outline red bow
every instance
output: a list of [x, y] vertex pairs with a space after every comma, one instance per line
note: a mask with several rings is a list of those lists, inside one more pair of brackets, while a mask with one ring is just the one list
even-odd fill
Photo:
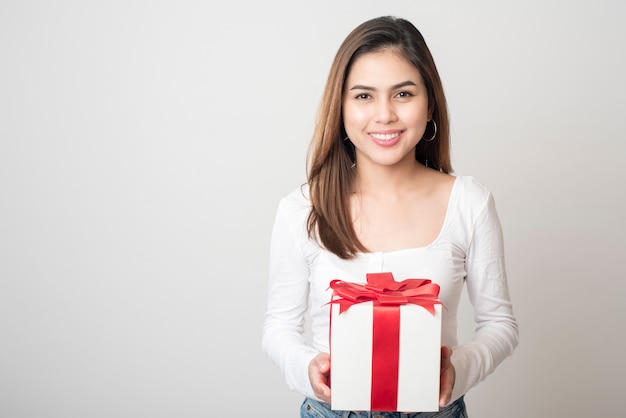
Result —
[[329, 302], [340, 304], [340, 314], [355, 304], [371, 301], [378, 305], [387, 306], [395, 306], [407, 304], [416, 304], [422, 306], [433, 315], [435, 314], [434, 304], [443, 304], [437, 298], [440, 287], [428, 279], [407, 279], [397, 283], [390, 272], [383, 273], [371, 273], [366, 275], [367, 284], [360, 284], [336, 280], [332, 280], [329, 287], [333, 289], [335, 297]]

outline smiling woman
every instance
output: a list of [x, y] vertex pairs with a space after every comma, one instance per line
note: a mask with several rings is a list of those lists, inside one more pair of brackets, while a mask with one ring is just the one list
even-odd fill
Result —
[[[263, 350], [282, 368], [289, 386], [306, 397], [300, 411], [303, 417], [347, 416], [333, 410], [329, 333], [331, 286], [336, 280], [363, 284], [368, 276], [391, 273], [399, 279], [426, 278], [439, 289], [439, 298], [446, 308], [441, 316], [441, 351], [438, 344], [430, 360], [437, 370], [435, 406], [412, 411], [411, 417], [466, 417], [463, 395], [494, 370], [517, 347], [518, 331], [508, 292], [501, 230], [492, 194], [472, 177], [451, 175], [447, 106], [437, 68], [420, 32], [407, 20], [383, 16], [363, 23], [351, 32], [340, 47], [331, 68], [311, 144], [307, 184], [280, 200], [271, 240], [269, 295], [263, 334]], [[460, 297], [465, 285], [479, 322], [473, 341], [460, 345], [457, 339], [457, 315]], [[312, 323], [313, 345], [305, 344], [303, 325], [308, 308]], [[394, 402], [382, 411], [389, 417], [401, 416]], [[372, 400], [371, 410], [380, 410]], [[377, 385], [372, 374], [372, 389]], [[424, 378], [412, 375], [409, 380]]]
[[415, 148], [425, 132], [427, 122], [431, 119], [427, 93], [421, 76], [417, 69], [402, 57], [400, 53], [389, 48], [378, 52], [368, 53], [358, 58], [354, 63], [347, 79], [343, 102], [344, 129], [356, 150], [356, 159], [360, 164], [387, 165], [415, 165]]

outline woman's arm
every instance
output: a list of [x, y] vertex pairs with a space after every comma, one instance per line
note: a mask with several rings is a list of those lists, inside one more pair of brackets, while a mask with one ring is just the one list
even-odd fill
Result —
[[489, 192], [483, 208], [474, 222], [473, 235], [466, 257], [466, 282], [469, 298], [474, 308], [476, 328], [473, 340], [454, 349], [451, 360], [456, 372], [456, 378], [452, 393], [451, 400], [457, 399], [495, 370], [502, 361], [513, 352], [518, 343], [518, 328], [509, 295], [504, 258], [504, 250], [502, 232], [493, 197]]
[[309, 268], [301, 249], [301, 243], [294, 231], [304, 226], [297, 224], [299, 217], [294, 215], [293, 206], [286, 197], [279, 205], [271, 237], [269, 275], [267, 306], [263, 327], [262, 348], [271, 360], [281, 368], [289, 388], [310, 397], [314, 397], [308, 373], [308, 368], [311, 361], [318, 353], [315, 349], [306, 345], [304, 335], [305, 314], [308, 308], [309, 282], [308, 284]]

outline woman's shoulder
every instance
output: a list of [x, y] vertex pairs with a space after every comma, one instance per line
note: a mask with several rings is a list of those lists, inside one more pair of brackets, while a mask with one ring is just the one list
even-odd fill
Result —
[[454, 192], [455, 197], [463, 207], [483, 207], [487, 201], [492, 198], [491, 191], [482, 183], [472, 176], [468, 175], [459, 175], [455, 177]]
[[307, 225], [309, 216], [311, 209], [311, 204], [309, 198], [309, 190], [308, 185], [304, 184], [285, 195], [280, 199], [276, 216], [275, 223], [288, 230], [295, 239], [295, 243], [299, 246], [302, 253], [308, 257], [316, 253], [319, 249], [309, 235]]
[[279, 216], [285, 217], [294, 221], [298, 218], [300, 220], [307, 217], [311, 207], [309, 196], [308, 184], [304, 184], [285, 195], [280, 200], [278, 206], [278, 212]]
[[456, 175], [455, 178], [455, 183], [458, 183], [460, 187], [467, 191], [467, 192], [481, 194], [486, 194], [490, 193], [489, 189], [482, 183], [473, 176], [469, 175]]
[[309, 188], [307, 184], [304, 184], [288, 193], [282, 197], [280, 201], [280, 205], [291, 208], [294, 210], [305, 209], [310, 209]]

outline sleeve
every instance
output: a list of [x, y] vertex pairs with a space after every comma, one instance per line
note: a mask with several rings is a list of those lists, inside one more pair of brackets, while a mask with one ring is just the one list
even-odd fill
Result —
[[267, 307], [264, 320], [262, 340], [263, 351], [282, 370], [288, 387], [306, 396], [315, 398], [308, 376], [308, 364], [318, 352], [305, 343], [304, 332], [305, 317], [308, 307], [309, 285], [309, 267], [294, 229], [303, 225], [293, 225], [293, 220], [299, 218], [291, 213], [284, 199], [279, 206], [271, 235]]
[[513, 352], [518, 343], [518, 327], [513, 312], [509, 294], [505, 267], [502, 231], [492, 194], [488, 193], [485, 204], [475, 221], [471, 240], [466, 257], [466, 283], [469, 299], [474, 308], [474, 317], [476, 325], [474, 337], [470, 342], [453, 348], [452, 361], [455, 368], [456, 376], [451, 401], [460, 397], [494, 371], [503, 360]]

